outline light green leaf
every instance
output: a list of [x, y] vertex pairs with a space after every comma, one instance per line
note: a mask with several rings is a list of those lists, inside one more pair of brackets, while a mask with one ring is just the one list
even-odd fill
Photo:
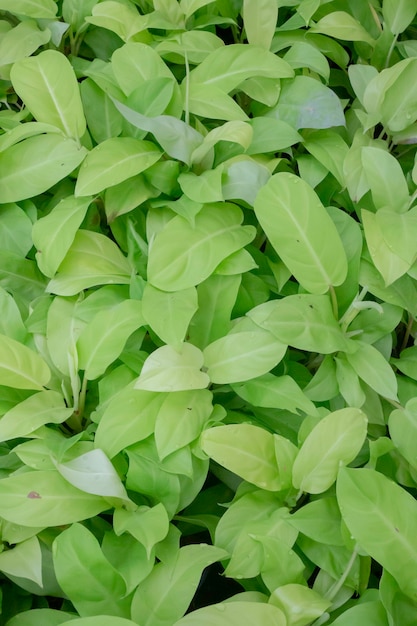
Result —
[[357, 340], [352, 343], [352, 348], [356, 346], [356, 350], [346, 353], [346, 358], [355, 371], [362, 380], [383, 397], [393, 400], [397, 400], [397, 383], [395, 375], [391, 367], [380, 352], [374, 346], [361, 341]]
[[57, 12], [57, 3], [53, 0], [16, 0], [11, 7], [9, 0], [0, 0], [0, 9], [14, 14], [35, 18], [50, 19], [54, 19]]
[[75, 235], [85, 216], [92, 199], [91, 197], [78, 199], [72, 196], [68, 196], [57, 204], [48, 215], [38, 220], [33, 226], [32, 232], [33, 244], [37, 247], [36, 259], [39, 267], [43, 274], [51, 278], [54, 276], [59, 266], [63, 260], [73, 242]]
[[227, 552], [220, 548], [204, 544], [183, 546], [177, 553], [176, 558], [166, 563], [158, 563], [149, 575], [138, 588], [133, 597], [132, 604], [132, 618], [143, 626], [150, 626], [156, 624], [160, 626], [170, 626], [185, 613], [197, 588], [203, 569], [209, 565], [227, 556]]
[[240, 200], [244, 200], [249, 206], [253, 206], [257, 195], [259, 191], [267, 182], [271, 176], [270, 172], [264, 164], [258, 162], [253, 158], [242, 156], [232, 160], [225, 164], [225, 171], [223, 175], [222, 186], [222, 191], [224, 199]]
[[149, 355], [144, 364], [135, 388], [150, 391], [183, 391], [195, 389], [203, 389], [208, 386], [210, 380], [207, 374], [201, 371], [203, 364], [203, 353], [197, 348], [191, 344], [187, 343], [183, 343], [179, 352], [168, 345], [162, 346]]
[[97, 313], [91, 321], [82, 331], [77, 341], [78, 363], [79, 369], [84, 370], [87, 379], [92, 380], [102, 375], [110, 364], [120, 355], [129, 336], [145, 322], [142, 313], [142, 306], [139, 300], [126, 300], [111, 308]]
[[249, 424], [231, 424], [208, 429], [204, 431], [201, 437], [201, 447], [208, 456], [224, 467], [251, 483], [268, 491], [279, 491], [282, 487], [275, 454], [274, 436], [262, 428]]
[[323, 418], [313, 429], [303, 443], [293, 466], [293, 484], [296, 488], [309, 493], [321, 493], [329, 488], [335, 482], [340, 465], [350, 463], [359, 452], [364, 442], [367, 432], [367, 419], [365, 415], [360, 409], [352, 408], [345, 408], [331, 413]]
[[313, 78], [301, 75], [283, 84], [277, 105], [265, 115], [284, 121], [297, 130], [304, 128], [324, 129], [344, 125], [345, 121], [343, 110], [340, 100], [332, 90]]
[[87, 153], [86, 149], [71, 139], [67, 139], [59, 134], [46, 134], [28, 138], [14, 145], [0, 153], [0, 183], [2, 187], [2, 203], [14, 202], [35, 196], [46, 191], [73, 171], [82, 161]]
[[243, 0], [242, 15], [247, 39], [249, 43], [269, 50], [274, 33], [277, 25], [278, 13], [278, 5], [276, 0]]
[[205, 367], [212, 383], [218, 383], [222, 384], [239, 382], [249, 380], [265, 374], [275, 367], [283, 358], [287, 349], [287, 345], [275, 339], [271, 333], [255, 327], [254, 330], [232, 333], [218, 339], [203, 349]]
[[339, 615], [333, 623], [336, 626], [349, 626], [354, 623], [355, 625], [363, 624], [367, 626], [389, 626], [387, 614], [381, 601], [377, 600], [369, 600], [365, 602], [357, 602], [352, 606]]
[[417, 468], [417, 453], [414, 444], [417, 431], [417, 412], [416, 399], [410, 399], [407, 403], [404, 409], [397, 409], [391, 412], [388, 422], [389, 432], [392, 440], [395, 446], [403, 456], [413, 467]]
[[31, 234], [32, 228], [32, 222], [28, 215], [16, 204], [11, 203], [9, 204], [2, 204], [0, 216], [0, 250], [8, 251], [12, 252], [24, 258], [33, 246]]
[[409, 204], [409, 196], [407, 183], [399, 161], [387, 151], [376, 147], [366, 146], [361, 148], [361, 161], [369, 187], [371, 190], [373, 200], [377, 210], [386, 207], [390, 210], [399, 213], [407, 211]]
[[360, 41], [368, 43], [372, 46], [375, 45], [375, 41], [360, 23], [351, 15], [343, 11], [335, 11], [326, 15], [310, 28], [310, 32], [315, 33], [320, 33], [343, 40], [350, 41]]
[[330, 497], [324, 497], [312, 501], [301, 507], [291, 515], [289, 522], [300, 532], [317, 542], [337, 546], [343, 546], [344, 542], [341, 531], [341, 517], [335, 496]]
[[[118, 617], [127, 617], [129, 613], [129, 602], [125, 597], [126, 585], [121, 575], [110, 563], [105, 557], [95, 536], [81, 524], [74, 524], [57, 536], [53, 543], [53, 560], [56, 577], [61, 588], [80, 614], [85, 617], [89, 616], [93, 617], [100, 613]], [[117, 620], [113, 620], [116, 625]]]
[[58, 526], [89, 518], [99, 514], [110, 507], [108, 503], [104, 498], [86, 493], [72, 486], [56, 471], [50, 469], [43, 471], [28, 471], [5, 478], [0, 480], [0, 516], [13, 523], [25, 526], [43, 527]]
[[405, 213], [396, 213], [389, 209], [381, 209], [377, 211], [375, 219], [381, 233], [386, 243], [391, 251], [411, 266], [416, 261], [417, 253], [417, 244], [416, 240], [417, 234], [417, 206]]
[[246, 401], [255, 406], [281, 409], [296, 413], [301, 410], [310, 415], [316, 414], [316, 406], [310, 401], [296, 382], [292, 377], [286, 375], [277, 377], [271, 374], [266, 374], [243, 383], [239, 383], [232, 385], [233, 390]]
[[417, 4], [416, 0], [383, 0], [382, 9], [383, 18], [392, 34], [397, 35], [403, 32], [410, 24], [413, 20], [417, 12]]
[[[95, 616], [78, 618], [74, 618], [69, 621], [63, 622], [60, 626], [137, 626], [136, 622], [134, 622], [129, 619], [114, 616], [104, 615], [98, 615], [100, 616]], [[16, 626], [20, 626], [20, 625], [16, 623]], [[27, 626], [32, 626], [28, 624]]]
[[144, 290], [142, 301], [142, 307], [143, 315], [147, 323], [158, 336], [167, 344], [177, 347], [184, 341], [190, 321], [198, 308], [197, 293], [196, 289], [192, 287], [184, 290], [173, 292], [162, 291], [147, 283]]
[[162, 154], [152, 142], [135, 139], [131, 137], [113, 137], [96, 146], [87, 156], [80, 169], [75, 191], [75, 196], [84, 196], [98, 193], [125, 180], [142, 172], [158, 161]]
[[165, 115], [161, 115], [154, 117], [147, 117], [141, 114], [112, 98], [113, 103], [126, 120], [138, 128], [152, 133], [165, 152], [170, 156], [191, 165], [191, 155], [196, 148], [202, 143], [203, 139], [202, 135], [181, 120], [171, 116]]
[[227, 203], [219, 204], [206, 204], [196, 216], [194, 226], [190, 225], [187, 220], [180, 216], [173, 218], [155, 238], [151, 243], [149, 252], [148, 273], [148, 280], [153, 286], [165, 291], [177, 291], [194, 286], [209, 277], [221, 261], [229, 255], [243, 247], [253, 239], [255, 233], [253, 226], [241, 226], [243, 215], [241, 211], [237, 206]]
[[399, 370], [407, 376], [417, 381], [417, 346], [412, 346], [401, 351], [400, 358], [392, 358], [390, 362], [394, 364]]
[[404, 593], [415, 599], [417, 586], [417, 503], [412, 495], [380, 473], [370, 469], [362, 469], [341, 468], [339, 474], [336, 487], [338, 501], [342, 517], [350, 532], [363, 550], [383, 566], [395, 579]]
[[312, 589], [299, 584], [287, 584], [276, 589], [271, 595], [269, 602], [272, 605], [282, 610], [286, 617], [288, 626], [305, 626], [313, 620], [318, 619], [332, 603]]
[[233, 143], [237, 143], [246, 149], [249, 147], [253, 138], [253, 131], [251, 127], [248, 123], [235, 120], [233, 121], [227, 122], [213, 129], [205, 136], [202, 144], [193, 152], [192, 157], [193, 163], [200, 163], [210, 152], [215, 145], [221, 141], [225, 141]]
[[74, 240], [58, 270], [57, 274], [49, 283], [47, 287], [48, 292], [66, 296], [78, 294], [79, 291], [93, 286], [112, 283], [123, 284], [130, 284], [131, 266], [115, 243], [103, 234], [85, 230], [79, 230], [76, 234]]
[[178, 178], [178, 182], [184, 194], [192, 201], [198, 202], [204, 199], [205, 202], [219, 202], [223, 201], [222, 184], [222, 180], [224, 167], [221, 165], [215, 169], [207, 170], [198, 176], [191, 172], [182, 172]]
[[189, 112], [201, 117], [215, 119], [231, 121], [241, 121], [246, 122], [250, 120], [247, 115], [240, 107], [233, 98], [217, 86], [209, 84], [195, 82], [191, 82], [188, 86], [183, 85], [183, 93], [187, 103]]
[[165, 394], [134, 389], [128, 387], [119, 393], [110, 401], [101, 418], [96, 432], [95, 441], [96, 447], [102, 449], [108, 457], [112, 458], [123, 449], [149, 437], [154, 431], [157, 416], [166, 396]]
[[288, 52], [285, 54], [284, 59], [295, 69], [303, 68], [307, 67], [321, 76], [325, 79], [326, 83], [329, 81], [330, 71], [330, 67], [325, 55], [320, 52], [315, 46], [304, 41], [300, 41], [293, 44]]
[[73, 414], [73, 408], [67, 408], [62, 395], [54, 391], [47, 391], [42, 391], [31, 396], [18, 404], [3, 415], [0, 420], [0, 441], [28, 436], [34, 431], [44, 424], [51, 423], [59, 424], [65, 421]]
[[68, 138], [79, 139], [85, 132], [86, 124], [78, 85], [74, 71], [68, 59], [60, 52], [53, 50], [46, 50], [37, 55], [23, 59], [14, 64], [11, 73], [13, 87], [37, 121], [49, 123], [59, 127]]
[[151, 558], [152, 550], [155, 544], [163, 540], [169, 532], [169, 519], [166, 510], [161, 503], [153, 507], [141, 506], [137, 510], [131, 511], [121, 508], [116, 509], [113, 516], [113, 520], [114, 532], [118, 535], [128, 532], [140, 542], [146, 549], [148, 559]]
[[123, 500], [126, 504], [129, 500], [127, 493], [115, 469], [109, 459], [101, 449], [96, 448], [65, 463], [56, 462], [56, 467], [59, 473], [72, 485], [83, 492], [107, 498], [117, 498]]
[[327, 354], [341, 350], [349, 349], [350, 343], [342, 331], [334, 316], [329, 297], [324, 295], [296, 294], [262, 304], [248, 312], [248, 316], [259, 326], [269, 331], [280, 341], [299, 349]]
[[212, 605], [197, 610], [190, 613], [175, 623], [174, 626], [213, 626], [214, 623], [217, 626], [252, 626], [255, 624], [268, 624], [268, 626], [287, 626], [287, 622], [285, 616], [278, 608], [271, 605], [258, 602], [244, 602], [236, 601]]
[[15, 577], [31, 580], [42, 588], [43, 584], [42, 577], [42, 555], [39, 541], [37, 537], [33, 537], [20, 543], [11, 549], [4, 551], [0, 554], [0, 570], [6, 574]]
[[328, 291], [330, 285], [340, 285], [347, 276], [347, 261], [345, 252], [335, 226], [313, 189], [299, 177], [289, 173], [280, 173], [273, 176], [257, 195], [254, 208], [259, 221], [267, 236], [278, 254], [304, 288], [312, 293], [322, 294]]
[[27, 330], [24, 324], [18, 307], [12, 295], [0, 286], [0, 309], [2, 313], [0, 320], [0, 333], [9, 337], [21, 343], [25, 343], [27, 336]]
[[345, 178], [343, 168], [345, 159], [349, 150], [348, 146], [339, 134], [330, 130], [312, 132], [304, 143], [305, 149], [316, 158], [328, 171], [332, 173], [342, 187], [345, 187]]
[[92, 10], [92, 16], [85, 17], [85, 21], [100, 27], [111, 30], [125, 42], [129, 41], [133, 36], [147, 29], [148, 25], [148, 20], [147, 16], [140, 15], [135, 6], [131, 3], [122, 3], [110, 0], [101, 2], [95, 4]]
[[48, 366], [38, 354], [24, 345], [5, 335], [0, 335], [0, 372], [2, 384], [19, 389], [32, 389], [39, 390], [50, 381], [51, 374]]
[[210, 4], [215, 0], [180, 0], [180, 6], [181, 10], [184, 14], [184, 15], [187, 20], [190, 16], [201, 8]]
[[161, 461], [170, 454], [189, 444], [199, 437], [204, 426], [209, 419], [213, 410], [212, 393], [205, 389], [182, 391], [168, 394], [157, 414], [154, 433], [156, 446]]
[[[28, 57], [41, 46], [49, 42], [51, 37], [51, 33], [49, 29], [40, 30], [35, 20], [28, 20], [20, 23], [3, 36], [0, 43], [0, 62], [2, 66], [14, 63], [23, 58]], [[3, 79], [9, 78], [9, 73], [8, 68], [3, 67], [0, 71]]]
[[91, 78], [88, 78], [80, 84], [80, 90], [89, 131], [95, 142], [100, 143], [112, 137], [117, 137], [122, 133], [124, 122], [122, 117], [115, 107], [108, 94], [99, 87]]
[[33, 122], [27, 122], [23, 124], [19, 124], [8, 130], [0, 136], [0, 151], [3, 151], [12, 146], [27, 138], [46, 133], [57, 134], [62, 135], [62, 131], [58, 128], [50, 124], [32, 121]]
[[246, 152], [247, 155], [260, 154], [267, 152], [275, 152], [283, 150], [303, 140], [302, 136], [291, 126], [284, 121], [267, 117], [256, 117], [249, 122], [253, 130], [253, 138]]

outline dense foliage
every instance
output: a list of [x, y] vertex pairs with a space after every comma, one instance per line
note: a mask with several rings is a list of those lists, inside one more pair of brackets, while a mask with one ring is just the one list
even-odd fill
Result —
[[272, 626], [415, 626], [417, 618], [417, 333], [417, 76], [417, 0], [0, 0], [0, 528], [1, 624], [9, 626], [252, 626], [257, 623]]

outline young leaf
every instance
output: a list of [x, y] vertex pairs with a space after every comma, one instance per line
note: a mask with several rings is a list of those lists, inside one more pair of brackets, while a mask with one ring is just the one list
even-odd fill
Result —
[[31, 389], [40, 390], [49, 382], [51, 375], [49, 368], [43, 359], [35, 352], [24, 345], [5, 335], [0, 335], [0, 372], [2, 384], [19, 389]]
[[275, 339], [271, 333], [255, 327], [256, 330], [232, 333], [218, 339], [204, 348], [203, 352], [204, 358], [204, 364], [207, 369], [207, 373], [212, 383], [218, 383], [222, 384], [239, 382], [252, 379], [267, 373], [281, 361], [287, 351], [287, 345]]
[[125, 617], [129, 616], [129, 601], [124, 598], [126, 589], [125, 583], [119, 572], [113, 567], [105, 557], [97, 540], [91, 532], [81, 524], [74, 524], [65, 530], [53, 541], [53, 559], [56, 576], [60, 586], [82, 616], [95, 616], [100, 613], [114, 616]]
[[75, 141], [65, 138], [60, 134], [51, 133], [28, 138], [0, 153], [0, 183], [2, 187], [2, 203], [19, 201], [43, 193], [73, 171], [82, 162], [88, 151], [83, 147], [79, 147]]
[[129, 336], [137, 329], [144, 324], [141, 301], [135, 300], [125, 300], [112, 308], [100, 311], [82, 331], [77, 341], [78, 363], [79, 369], [84, 370], [87, 379], [92, 380], [102, 375], [110, 364], [119, 356]]
[[57, 275], [50, 281], [47, 288], [48, 292], [64, 296], [76, 295], [81, 290], [94, 286], [105, 284], [129, 284], [131, 272], [130, 264], [113, 241], [100, 233], [80, 229], [76, 234], [73, 242], [59, 267]]
[[179, 351], [167, 345], [157, 348], [154, 352], [149, 355], [144, 364], [140, 375], [135, 387], [137, 389], [162, 392], [167, 391], [182, 391], [196, 389], [203, 389], [208, 386], [210, 380], [207, 374], [201, 371], [204, 361], [202, 352], [190, 343], [183, 343]]
[[204, 568], [211, 564], [227, 556], [227, 551], [207, 544], [185, 546], [180, 549], [175, 558], [170, 562], [157, 564], [147, 578], [139, 586], [132, 599], [132, 618], [144, 626], [150, 626], [155, 623], [161, 626], [170, 626], [185, 613], [192, 599]]
[[253, 226], [241, 226], [243, 216], [241, 210], [237, 206], [227, 203], [219, 204], [206, 204], [195, 217], [195, 226], [190, 225], [181, 215], [173, 218], [155, 238], [150, 247], [148, 267], [148, 280], [156, 288], [167, 291], [177, 291], [194, 286], [209, 277], [221, 261], [229, 255], [243, 247], [253, 239], [255, 233]]
[[287, 626], [287, 621], [283, 612], [279, 609], [271, 604], [267, 604], [260, 602], [234, 601], [204, 607], [190, 613], [175, 623], [173, 626], [210, 626], [214, 624], [217, 626], [251, 626], [256, 623], [261, 624], [268, 624], [268, 626]]
[[60, 52], [53, 50], [46, 50], [37, 55], [23, 59], [14, 64], [11, 71], [11, 79], [15, 90], [38, 122], [45, 122], [57, 126], [68, 138], [80, 139], [86, 130], [86, 124], [78, 85], [74, 71], [68, 59]]
[[101, 497], [89, 494], [72, 486], [56, 471], [51, 469], [43, 471], [28, 471], [5, 478], [0, 480], [0, 515], [5, 519], [15, 524], [26, 526], [42, 527], [59, 526], [86, 519], [95, 516], [109, 508], [108, 502]]
[[392, 34], [397, 35], [403, 32], [413, 20], [417, 12], [417, 4], [416, 0], [384, 0], [382, 4], [382, 11], [384, 20]]
[[346, 255], [335, 226], [313, 189], [299, 177], [288, 173], [280, 173], [273, 176], [258, 194], [255, 203], [255, 212], [261, 225], [276, 251], [303, 287], [312, 293], [322, 294], [328, 291], [330, 285], [340, 285], [347, 276], [347, 262]]
[[80, 170], [75, 190], [75, 196], [83, 196], [95, 194], [102, 191], [144, 171], [160, 159], [161, 153], [152, 142], [135, 139], [131, 137], [113, 137], [96, 146], [87, 156]]
[[321, 493], [329, 488], [335, 482], [340, 465], [350, 463], [360, 451], [367, 433], [367, 418], [361, 410], [354, 408], [345, 408], [331, 413], [322, 419], [313, 429], [303, 443], [293, 466], [293, 484], [295, 488], [311, 493]]
[[153, 547], [167, 536], [169, 529], [169, 521], [167, 512], [161, 503], [151, 508], [144, 506], [132, 511], [121, 508], [116, 509], [113, 516], [113, 520], [114, 532], [118, 535], [127, 532], [131, 533], [146, 549], [147, 557], [151, 557]]
[[0, 441], [4, 441], [15, 438], [27, 436], [44, 424], [51, 423], [59, 424], [68, 419], [73, 414], [73, 408], [66, 408], [63, 396], [55, 391], [48, 390], [37, 393], [16, 405], [2, 416], [0, 420]]
[[262, 48], [248, 44], [233, 44], [220, 48], [207, 56], [205, 60], [190, 73], [190, 82], [208, 85], [228, 93], [237, 87], [245, 80], [253, 76], [259, 76], [277, 79], [282, 78], [291, 78], [294, 74], [292, 68], [281, 58]]
[[77, 199], [72, 196], [68, 196], [57, 204], [48, 215], [36, 221], [33, 226], [32, 233], [33, 242], [37, 249], [36, 258], [38, 266], [42, 273], [51, 278], [54, 276], [70, 247], [74, 239], [75, 235], [85, 216], [92, 199], [92, 197]]
[[417, 505], [413, 496], [383, 475], [371, 469], [361, 469], [341, 468], [339, 474], [336, 487], [339, 506], [345, 523], [356, 541], [365, 550], [395, 578], [402, 591], [415, 599], [417, 584]]
[[276, 28], [278, 16], [278, 6], [276, 0], [244, 0], [242, 10], [242, 14], [246, 35], [249, 43], [269, 50], [274, 33]]
[[327, 354], [340, 350], [349, 350], [350, 343], [344, 334], [334, 316], [329, 298], [325, 295], [296, 294], [262, 304], [249, 311], [247, 315], [259, 326], [266, 329], [275, 336], [278, 340], [301, 350], [305, 350]]
[[263, 489], [270, 491], [279, 491], [281, 487], [281, 481], [275, 456], [275, 448], [273, 435], [261, 428], [250, 424], [230, 424], [209, 429], [204, 432], [201, 437], [201, 446], [204, 452], [218, 463], [247, 481]]

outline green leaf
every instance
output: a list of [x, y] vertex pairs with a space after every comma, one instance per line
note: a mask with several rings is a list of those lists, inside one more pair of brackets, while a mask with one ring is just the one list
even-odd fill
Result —
[[233, 98], [220, 88], [214, 85], [195, 82], [191, 82], [187, 88], [187, 83], [183, 87], [184, 97], [188, 105], [189, 112], [195, 115], [207, 118], [231, 121], [241, 121], [245, 122], [249, 121], [247, 114], [243, 111]]
[[359, 469], [341, 468], [337, 482], [337, 497], [342, 516], [350, 532], [361, 547], [387, 570], [396, 580], [403, 592], [413, 598], [416, 598], [417, 576], [417, 545], [416, 536], [417, 505], [413, 496], [383, 475], [371, 469]]
[[56, 126], [69, 138], [78, 139], [85, 133], [86, 125], [79, 89], [74, 71], [68, 59], [62, 54], [54, 50], [46, 50], [33, 57], [23, 59], [14, 64], [11, 73], [11, 79], [15, 90], [38, 122], [46, 122]]
[[256, 117], [250, 121], [253, 132], [253, 138], [246, 152], [249, 155], [280, 151], [302, 141], [302, 137], [292, 126], [281, 120], [265, 117]]
[[313, 415], [316, 411], [314, 404], [310, 401], [296, 382], [291, 376], [274, 376], [271, 374], [266, 374], [243, 383], [235, 383], [232, 387], [235, 392], [246, 401], [256, 406], [268, 408], [274, 408], [286, 410], [296, 414], [300, 409], [308, 414]]
[[201, 8], [210, 4], [215, 0], [180, 0], [180, 6], [181, 10], [184, 14], [185, 18], [187, 19], [197, 11]]
[[383, 605], [379, 600], [357, 603], [349, 608], [336, 618], [336, 620], [332, 623], [336, 626], [348, 626], [353, 623], [358, 625], [363, 624], [367, 626], [388, 626], [389, 624], [386, 612]]
[[352, 41], [359, 41], [368, 43], [372, 46], [375, 45], [375, 41], [360, 23], [352, 16], [344, 11], [335, 11], [326, 15], [310, 28], [310, 32], [315, 33], [320, 33], [343, 40]]
[[7, 67], [3, 67], [29, 56], [37, 50], [41, 46], [49, 42], [51, 37], [51, 33], [49, 29], [40, 30], [35, 20], [28, 20], [20, 23], [3, 36], [0, 43], [0, 62], [2, 67], [0, 71], [3, 78], [9, 78], [9, 72]]
[[129, 615], [129, 607], [128, 600], [124, 598], [126, 587], [125, 583], [119, 572], [113, 567], [105, 557], [97, 540], [91, 532], [81, 524], [73, 524], [70, 528], [66, 529], [53, 541], [53, 559], [56, 576], [60, 586], [82, 616], [95, 616], [100, 613], [121, 617]]
[[39, 390], [50, 381], [51, 373], [48, 366], [38, 354], [24, 345], [4, 335], [0, 335], [0, 371], [2, 384], [20, 389], [32, 389]]
[[331, 602], [320, 595], [315, 591], [309, 588], [299, 584], [287, 584], [276, 589], [272, 594], [269, 601], [270, 604], [282, 610], [286, 617], [288, 626], [304, 626], [313, 620], [319, 618], [330, 606]]
[[189, 343], [183, 343], [179, 351], [168, 345], [163, 346], [157, 349], [149, 355], [144, 364], [135, 388], [148, 391], [170, 391], [183, 391], [197, 389], [203, 389], [208, 386], [210, 380], [207, 374], [201, 371], [203, 364], [203, 353], [197, 348]]
[[276, 28], [278, 16], [278, 6], [276, 0], [244, 0], [242, 10], [242, 14], [246, 35], [249, 43], [269, 50], [274, 33]]
[[85, 148], [80, 146], [71, 139], [67, 139], [60, 135], [51, 133], [28, 138], [14, 145], [0, 153], [0, 183], [2, 187], [2, 203], [14, 202], [35, 196], [46, 191], [73, 171], [83, 160], [87, 152]]
[[228, 93], [239, 86], [243, 81], [251, 77], [267, 77], [276, 79], [283, 78], [291, 78], [294, 74], [292, 69], [283, 59], [260, 47], [249, 44], [232, 44], [220, 48], [209, 55], [190, 74], [190, 83], [209, 85]]
[[341, 531], [341, 517], [335, 496], [331, 497], [324, 497], [310, 502], [300, 508], [291, 515], [289, 522], [300, 532], [314, 540], [321, 543], [337, 546], [343, 546], [344, 542]]
[[11, 8], [9, 1], [7, 0], [0, 0], [0, 10], [8, 11], [13, 14], [21, 15], [34, 18], [50, 19], [54, 19], [57, 12], [57, 6], [55, 0], [16, 0], [16, 1]]
[[226, 603], [216, 604], [199, 609], [190, 613], [175, 623], [174, 626], [210, 626], [214, 624], [217, 626], [251, 626], [256, 623], [261, 624], [268, 624], [268, 626], [286, 626], [287, 622], [285, 616], [278, 608], [271, 605], [258, 602], [244, 602], [235, 601]]
[[0, 420], [0, 440], [3, 441], [10, 439], [27, 436], [44, 424], [51, 423], [59, 424], [65, 421], [73, 414], [73, 408], [67, 408], [62, 395], [54, 391], [42, 391], [31, 396], [15, 406], [3, 415]]
[[192, 599], [199, 582], [203, 569], [209, 565], [227, 556], [227, 552], [220, 548], [203, 544], [182, 547], [177, 553], [176, 557], [167, 563], [160, 563], [155, 566], [151, 573], [138, 588], [134, 595], [132, 602], [132, 615], [133, 619], [144, 626], [155, 624], [162, 626], [170, 626], [185, 613]]
[[352, 408], [345, 408], [331, 413], [322, 419], [313, 429], [303, 443], [293, 466], [293, 484], [297, 489], [311, 493], [321, 493], [329, 488], [335, 482], [340, 465], [350, 463], [359, 452], [364, 442], [367, 431], [367, 419], [365, 415], [360, 409]]
[[38, 266], [41, 272], [52, 279], [74, 240], [75, 235], [85, 216], [92, 199], [92, 197], [77, 199], [72, 196], [68, 196], [57, 204], [48, 215], [36, 221], [33, 226], [32, 233], [33, 243], [37, 249], [36, 258]]
[[355, 371], [362, 380], [383, 397], [393, 400], [397, 400], [397, 382], [393, 370], [379, 351], [374, 346], [358, 340], [352, 343], [352, 347], [356, 346], [356, 350], [346, 353], [346, 358]]
[[[62, 623], [62, 626], [137, 626], [137, 624], [129, 619], [127, 619], [120, 617], [105, 615], [98, 615], [100, 616], [95, 616], [79, 618], [75, 618], [75, 625], [73, 620]], [[17, 623], [16, 626], [20, 626]]]
[[255, 212], [261, 225], [277, 253], [304, 288], [312, 293], [322, 294], [328, 291], [330, 285], [340, 285], [347, 276], [347, 262], [346, 255], [335, 226], [313, 189], [299, 177], [288, 173], [280, 173], [273, 176], [258, 194], [255, 203]]
[[416, 0], [384, 0], [382, 4], [382, 10], [384, 21], [392, 34], [397, 35], [403, 32], [412, 22], [417, 12], [417, 4]]
[[121, 450], [150, 436], [154, 431], [157, 416], [166, 396], [165, 394], [134, 389], [128, 387], [119, 393], [110, 401], [101, 418], [96, 433], [95, 442], [96, 447], [102, 449], [109, 458], [113, 458]]
[[205, 389], [182, 391], [168, 394], [159, 410], [156, 418], [154, 435], [158, 455], [162, 460], [170, 454], [191, 443], [199, 437], [213, 410], [212, 393]]
[[89, 131], [96, 142], [99, 143], [121, 134], [123, 129], [123, 118], [117, 110], [110, 98], [91, 78], [88, 78], [80, 84], [80, 90], [85, 113]]
[[42, 555], [39, 541], [37, 537], [33, 537], [20, 543], [10, 550], [4, 551], [0, 554], [0, 571], [12, 576], [13, 577], [24, 578], [32, 581], [36, 584], [42, 587], [43, 583], [42, 578]]
[[303, 68], [307, 67], [321, 76], [325, 79], [326, 83], [328, 83], [330, 75], [330, 66], [325, 56], [314, 46], [306, 42], [300, 41], [293, 44], [288, 52], [285, 54], [284, 59], [295, 69]]
[[284, 121], [297, 130], [304, 128], [324, 129], [344, 125], [345, 121], [343, 110], [339, 99], [334, 92], [319, 81], [307, 76], [296, 76], [295, 78], [286, 82], [282, 87], [277, 105], [267, 113], [267, 117], [272, 117]]
[[413, 443], [415, 440], [415, 434], [417, 430], [417, 422], [416, 401], [413, 399], [408, 401], [404, 409], [397, 409], [391, 412], [388, 422], [389, 432], [392, 440], [395, 446], [404, 457], [413, 467], [417, 467], [417, 455]]
[[81, 333], [77, 341], [78, 363], [79, 369], [84, 370], [86, 379], [93, 380], [102, 375], [110, 364], [120, 355], [127, 340], [134, 331], [144, 324], [141, 302], [136, 300], [126, 300], [111, 308], [97, 313]]
[[8, 250], [24, 258], [33, 246], [31, 234], [32, 228], [32, 222], [26, 213], [16, 204], [3, 204], [1, 208], [0, 221], [0, 248], [5, 251]]
[[97, 146], [89, 153], [81, 166], [75, 190], [75, 196], [83, 196], [96, 194], [125, 180], [142, 172], [158, 161], [162, 154], [152, 142], [135, 139], [131, 137], [114, 137], [103, 142]]
[[349, 150], [347, 145], [340, 135], [333, 131], [329, 130], [312, 132], [304, 143], [305, 148], [334, 176], [342, 187], [345, 185], [344, 166], [344, 162]]
[[349, 350], [350, 343], [342, 331], [334, 316], [329, 298], [325, 295], [296, 294], [262, 304], [248, 312], [248, 316], [259, 326], [269, 331], [280, 341], [299, 349], [327, 354], [340, 350]]
[[199, 202], [203, 197], [206, 202], [220, 202], [223, 200], [222, 185], [223, 166], [222, 165], [212, 170], [207, 170], [198, 176], [190, 172], [181, 173], [178, 179], [178, 182], [185, 195], [194, 202]]
[[204, 358], [204, 364], [207, 369], [207, 373], [212, 383], [218, 383], [222, 384], [239, 382], [252, 379], [267, 373], [277, 365], [283, 358], [287, 349], [287, 345], [275, 339], [270, 332], [256, 328], [252, 330], [232, 333], [218, 339], [204, 348], [203, 352]]
[[0, 515], [5, 519], [15, 524], [26, 526], [43, 527], [57, 526], [68, 524], [95, 516], [109, 508], [108, 502], [103, 498], [83, 492], [69, 484], [58, 472], [50, 469], [43, 471], [28, 471], [5, 478], [0, 480]]
[[92, 16], [86, 16], [85, 21], [100, 27], [111, 30], [126, 42], [139, 33], [147, 29], [148, 23], [147, 17], [139, 14], [135, 7], [131, 4], [112, 1], [106, 1], [95, 4], [92, 10]]
[[249, 424], [230, 424], [209, 429], [204, 432], [201, 437], [201, 446], [204, 452], [218, 463], [247, 481], [263, 489], [270, 491], [279, 491], [281, 487], [281, 481], [275, 456], [274, 436], [262, 428]]
[[144, 506], [140, 507], [136, 510], [132, 511], [127, 511], [121, 508], [116, 509], [113, 516], [113, 523], [115, 534], [120, 535], [125, 532], [131, 533], [146, 549], [147, 557], [151, 557], [153, 547], [167, 536], [169, 529], [169, 521], [167, 513], [162, 504], [159, 504], [151, 508]]
[[400, 164], [395, 157], [385, 150], [376, 147], [366, 146], [361, 148], [361, 161], [372, 196], [372, 198], [377, 209], [387, 207], [392, 211], [399, 213], [407, 211], [409, 204], [409, 196], [407, 183]]
[[196, 289], [192, 287], [187, 289], [175, 292], [168, 292], [159, 290], [147, 283], [144, 290], [142, 301], [142, 307], [143, 315], [147, 323], [158, 336], [166, 343], [175, 347], [180, 345], [184, 341], [190, 321], [198, 308], [197, 295]]
[[103, 234], [85, 230], [78, 230], [73, 242], [60, 266], [56, 275], [49, 283], [47, 287], [48, 292], [64, 296], [75, 295], [81, 290], [94, 286], [105, 284], [130, 284], [131, 266], [115, 243]]
[[201, 282], [210, 276], [221, 261], [229, 255], [243, 247], [253, 239], [255, 233], [253, 226], [241, 226], [243, 216], [241, 210], [234, 204], [206, 204], [196, 216], [194, 225], [189, 224], [186, 219], [180, 216], [173, 218], [155, 238], [152, 242], [149, 250], [148, 279], [153, 286], [159, 289], [169, 291], [177, 291], [191, 287]]

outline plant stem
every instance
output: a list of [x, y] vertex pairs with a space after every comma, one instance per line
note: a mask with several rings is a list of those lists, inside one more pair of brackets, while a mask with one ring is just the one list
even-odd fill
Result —
[[329, 288], [334, 316], [337, 321], [339, 316], [338, 313], [338, 305], [336, 293], [334, 288], [333, 285], [330, 285]]
[[337, 582], [330, 589], [325, 595], [325, 598], [332, 601], [343, 586], [351, 570], [358, 555], [358, 550], [356, 546], [341, 576]]
[[398, 38], [398, 34], [396, 34], [390, 46], [387, 56], [385, 64], [385, 67], [386, 69], [389, 65], [390, 60]]
[[189, 77], [190, 73], [189, 66], [187, 51], [188, 50], [184, 49], [184, 54], [186, 74], [185, 79], [185, 102], [184, 106], [185, 116], [185, 123], [189, 125], [190, 121], [189, 104]]

